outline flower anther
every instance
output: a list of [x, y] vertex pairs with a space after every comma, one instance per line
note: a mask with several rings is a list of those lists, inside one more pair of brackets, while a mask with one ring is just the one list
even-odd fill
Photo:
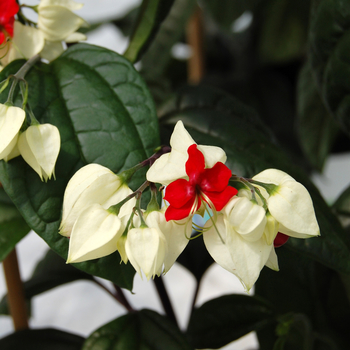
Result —
[[181, 220], [196, 212], [201, 206], [203, 201], [207, 203], [212, 210], [220, 211], [233, 196], [237, 194], [237, 189], [227, 185], [232, 174], [229, 168], [219, 161], [211, 168], [205, 168], [205, 160], [202, 152], [198, 150], [197, 145], [193, 144], [188, 149], [188, 159], [185, 165], [186, 170], [189, 180], [183, 179], [179, 179], [174, 181], [167, 186], [164, 199], [170, 204], [165, 213], [166, 220]]

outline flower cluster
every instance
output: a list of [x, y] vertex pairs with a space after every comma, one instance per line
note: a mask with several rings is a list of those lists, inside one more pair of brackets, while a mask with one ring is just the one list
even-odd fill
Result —
[[[197, 145], [180, 120], [176, 125], [170, 141], [171, 151], [151, 157], [152, 162], [145, 161], [129, 171], [116, 175], [100, 165], [92, 164], [80, 169], [71, 179], [66, 190], [63, 207], [63, 216], [60, 231], [62, 235], [70, 237], [68, 258], [67, 262], [78, 262], [101, 257], [118, 250], [123, 261], [131, 263], [139, 274], [143, 271], [147, 278], [167, 272], [184, 249], [191, 238], [193, 214], [199, 214], [208, 218], [203, 228], [195, 227], [203, 237], [208, 251], [217, 263], [238, 277], [247, 290], [251, 288], [265, 265], [278, 271], [278, 262], [275, 248], [285, 244], [289, 237], [307, 238], [319, 235], [319, 229], [315, 215], [311, 198], [305, 187], [296, 181], [289, 175], [277, 169], [266, 169], [251, 179], [235, 176], [225, 164], [226, 154], [220, 147]], [[151, 164], [146, 176], [147, 180], [141, 188], [133, 193], [127, 185], [130, 175], [146, 164]], [[156, 200], [155, 182], [165, 186], [165, 206], [160, 210]], [[142, 192], [148, 185], [152, 189], [152, 199], [145, 211], [140, 206], [140, 199]]]
[[[82, 26], [86, 26], [86, 22], [72, 11], [80, 9], [83, 5], [71, 0], [41, 0], [38, 6], [33, 6], [21, 5], [32, 8], [38, 15], [38, 22], [34, 23], [26, 18], [15, 0], [3, 0], [0, 5], [0, 60], [2, 67], [16, 59], [23, 58], [27, 59], [37, 54], [50, 61], [59, 56], [64, 50], [63, 42], [69, 43], [87, 39], [84, 35], [76, 31]], [[16, 14], [21, 17], [21, 22], [15, 19]]]

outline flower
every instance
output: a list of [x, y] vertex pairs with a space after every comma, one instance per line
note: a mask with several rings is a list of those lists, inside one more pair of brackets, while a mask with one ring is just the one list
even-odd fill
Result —
[[5, 47], [0, 51], [0, 57], [4, 56], [1, 60], [1, 64], [5, 66], [6, 65], [16, 59], [25, 58], [23, 59], [28, 59], [39, 53], [43, 49], [44, 45], [44, 38], [42, 33], [37, 29], [33, 27], [24, 25], [19, 22], [20, 21], [15, 21], [14, 26], [13, 37], [9, 43], [9, 48]]
[[[185, 164], [188, 158], [188, 149], [191, 145], [196, 144], [184, 127], [182, 121], [178, 121], [175, 126], [170, 140], [171, 152], [163, 155], [155, 161], [148, 171], [146, 175], [148, 181], [159, 183], [163, 185], [167, 185], [176, 180], [181, 178], [188, 179], [185, 167]], [[198, 145], [198, 150], [201, 151], [204, 156], [206, 168], [211, 168], [218, 162], [225, 163], [227, 157], [224, 151], [220, 147]]]
[[[118, 203], [132, 193], [131, 189], [127, 186], [122, 177], [115, 174], [107, 168], [97, 164], [90, 164], [78, 170], [69, 181], [64, 195], [62, 219], [59, 233], [64, 236], [69, 237], [73, 227], [80, 214], [94, 204], [100, 204], [102, 208], [107, 209], [111, 206]], [[133, 198], [123, 205], [118, 216], [121, 218], [125, 215], [129, 215], [135, 205], [135, 199]]]
[[141, 271], [142, 270], [148, 280], [156, 275], [160, 275], [162, 273], [162, 269], [167, 250], [166, 240], [162, 232], [157, 228], [144, 226], [142, 225], [138, 228], [133, 228], [128, 232], [125, 244], [125, 251], [130, 262], [137, 272], [142, 276]]
[[85, 210], [81, 212], [73, 226], [69, 242], [69, 249], [67, 263], [74, 263], [99, 258], [111, 254], [117, 250], [117, 242], [124, 230], [124, 226], [120, 218], [112, 211], [106, 210], [99, 204], [93, 204]]
[[150, 227], [158, 229], [163, 235], [165, 239], [167, 247], [167, 252], [164, 258], [164, 268], [163, 273], [165, 274], [172, 266], [175, 262], [178, 257], [186, 247], [189, 241], [189, 237], [191, 236], [192, 227], [189, 225], [187, 220], [173, 221], [174, 220], [167, 221], [165, 216], [166, 210], [165, 206], [161, 209], [152, 211], [149, 213], [145, 212], [145, 218], [146, 224]]
[[14, 19], [15, 13], [16, 15], [19, 10], [19, 6], [16, 1], [17, 0], [6, 0], [0, 2], [0, 46], [5, 40], [6, 42], [7, 36], [13, 37], [13, 29]]
[[301, 238], [307, 238], [320, 235], [319, 228], [315, 214], [311, 197], [305, 187], [283, 171], [275, 169], [267, 169], [253, 177], [253, 180], [270, 185], [270, 189], [268, 193], [263, 187], [262, 192], [267, 199], [267, 203], [268, 209], [271, 214], [279, 223], [279, 232], [292, 237]]
[[203, 234], [206, 247], [215, 261], [224, 268], [237, 276], [248, 291], [254, 285], [264, 265], [278, 271], [278, 262], [275, 249], [287, 242], [289, 236], [299, 238], [308, 238], [320, 235], [310, 195], [304, 187], [287, 174], [279, 170], [273, 169], [268, 169], [253, 177], [252, 183], [258, 186], [263, 198], [253, 199], [250, 190], [240, 190], [237, 197], [232, 198], [218, 216], [215, 226], [207, 223]]
[[63, 41], [70, 42], [74, 42], [86, 39], [85, 35], [76, 32], [81, 26], [86, 25], [85, 20], [75, 14], [73, 11], [80, 9], [83, 5], [72, 0], [41, 0], [38, 6], [38, 27], [43, 33], [45, 40], [52, 42], [59, 42]]
[[31, 125], [28, 129], [21, 134], [18, 140], [18, 148], [24, 160], [37, 172], [41, 179], [46, 181], [51, 178], [52, 174], [55, 178], [54, 170], [60, 147], [60, 134], [58, 129], [55, 125], [48, 124]]
[[189, 180], [183, 179], [178, 179], [167, 186], [164, 199], [169, 202], [169, 206], [165, 214], [166, 220], [180, 220], [185, 218], [197, 211], [201, 207], [202, 201], [206, 202], [213, 209], [220, 211], [233, 196], [237, 193], [236, 189], [227, 185], [232, 175], [231, 171], [221, 162], [217, 162], [212, 168], [205, 169], [205, 159], [203, 153], [197, 149], [197, 145], [193, 144], [188, 149], [188, 159], [185, 166]]
[[0, 159], [5, 159], [9, 155], [16, 145], [19, 131], [25, 119], [25, 111], [19, 107], [9, 106], [5, 104], [0, 104]]

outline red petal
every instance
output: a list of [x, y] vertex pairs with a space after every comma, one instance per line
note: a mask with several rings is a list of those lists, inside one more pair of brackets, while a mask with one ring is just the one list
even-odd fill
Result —
[[0, 1], [0, 25], [5, 26], [11, 19], [19, 10], [19, 6], [15, 0], [5, 0]]
[[185, 165], [186, 167], [186, 172], [189, 177], [189, 180], [192, 185], [194, 185], [198, 184], [199, 178], [205, 167], [205, 160], [203, 154], [197, 148], [197, 146], [198, 145], [194, 144], [189, 147], [187, 151], [189, 155], [189, 157]]
[[220, 162], [217, 162], [214, 167], [209, 169], [205, 169], [201, 177], [200, 184], [200, 188], [204, 191], [219, 192], [223, 191], [228, 184], [230, 178], [231, 178], [232, 174], [231, 170], [227, 166]]
[[223, 191], [219, 192], [207, 192], [203, 191], [203, 192], [210, 200], [214, 205], [216, 210], [219, 211], [223, 209], [223, 208], [233, 196], [237, 194], [238, 190], [230, 186], [227, 186]]
[[[182, 207], [180, 208], [176, 208], [170, 205], [167, 209], [165, 213], [165, 215], [166, 221], [173, 220], [180, 220], [185, 218], [188, 217], [191, 213], [192, 208], [195, 200], [195, 198], [192, 199], [194, 200], [191, 200]], [[199, 201], [198, 205], [196, 209], [197, 211], [201, 203], [200, 199], [198, 197]]]
[[183, 179], [179, 179], [169, 184], [166, 188], [164, 199], [168, 201], [170, 205], [176, 208], [180, 208], [185, 205], [188, 201], [192, 200], [192, 203], [196, 195], [195, 193], [195, 189], [187, 180]]
[[274, 247], [277, 248], [283, 245], [288, 241], [289, 238], [290, 237], [282, 233], [278, 232], [276, 237], [274, 241]]

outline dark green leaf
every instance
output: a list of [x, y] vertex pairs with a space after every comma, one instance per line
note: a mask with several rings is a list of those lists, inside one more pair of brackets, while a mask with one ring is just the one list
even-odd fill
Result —
[[167, 16], [173, 4], [174, 0], [143, 0], [139, 12], [131, 39], [128, 47], [124, 55], [129, 61], [135, 63], [140, 57], [142, 53], [146, 50], [159, 29], [161, 23]]
[[176, 326], [167, 318], [158, 314], [153, 311], [144, 309], [138, 312], [130, 313], [119, 318], [103, 326], [90, 335], [84, 344], [82, 350], [107, 350], [111, 349], [130, 350], [190, 350], [192, 349], [187, 342], [184, 336]]
[[202, 237], [198, 237], [198, 238], [191, 240], [185, 249], [178, 258], [177, 261], [179, 263], [189, 270], [194, 276], [198, 283], [203, 276], [205, 272], [213, 262], [212, 258], [205, 247], [204, 242]]
[[[29, 102], [37, 119], [42, 123], [46, 122], [54, 124], [59, 128], [61, 136], [61, 149], [56, 166], [56, 181], [41, 182], [37, 174], [19, 157], [7, 163], [0, 161], [0, 180], [6, 191], [18, 208], [30, 227], [42, 237], [55, 252], [66, 258], [68, 245], [68, 239], [58, 234], [64, 190], [69, 180], [78, 169], [89, 163], [99, 163], [117, 172], [130, 168], [148, 157], [159, 144], [158, 123], [153, 101], [145, 84], [130, 62], [118, 54], [105, 49], [85, 44], [79, 44], [71, 47], [59, 58], [48, 65], [39, 63], [27, 74], [26, 79], [29, 84]], [[122, 287], [131, 289], [134, 270], [130, 265], [121, 264], [118, 252], [106, 257], [74, 265], [84, 271], [110, 280]], [[145, 170], [137, 173], [129, 185], [135, 190], [144, 180]], [[20, 66], [22, 62], [16, 61], [1, 72], [1, 79], [10, 73], [14, 73]], [[2, 102], [6, 99], [5, 91], [0, 97]], [[18, 95], [15, 103], [22, 103]]]
[[344, 216], [348, 218], [350, 217], [350, 185], [338, 198], [333, 205], [334, 210], [335, 210], [338, 215]]
[[260, 59], [266, 63], [284, 62], [300, 58], [305, 54], [310, 4], [310, 0], [271, 0], [262, 2], [263, 8], [258, 7], [254, 14], [254, 19], [262, 22], [259, 31], [259, 49]]
[[280, 317], [278, 325], [276, 331], [278, 338], [274, 346], [273, 350], [292, 350], [296, 349], [301, 350], [313, 350], [313, 339], [312, 326], [309, 320], [305, 315], [301, 314], [288, 314]]
[[313, 7], [309, 33], [309, 46], [311, 65], [316, 75], [319, 88], [326, 103], [328, 108], [334, 115], [348, 135], [350, 134], [350, 98], [349, 94], [350, 84], [350, 71], [349, 67], [350, 63], [350, 2], [346, 1], [332, 0], [321, 0], [317, 1], [313, 1]]
[[168, 64], [171, 58], [171, 49], [175, 43], [179, 41], [184, 33], [185, 27], [196, 3], [194, 0], [176, 0], [170, 11], [170, 13], [161, 25], [156, 36], [142, 60], [142, 71], [147, 80], [151, 79], [153, 80], [159, 78]]
[[303, 68], [300, 74], [298, 85], [298, 121], [297, 125], [298, 129], [300, 143], [304, 152], [310, 163], [317, 170], [322, 171], [326, 159], [331, 149], [339, 129], [333, 118], [327, 110], [320, 95], [309, 64], [309, 61]]
[[189, 132], [197, 143], [201, 144], [221, 146], [225, 151], [228, 157], [227, 164], [234, 174], [250, 177], [268, 168], [277, 168], [288, 173], [305, 186], [309, 191], [313, 200], [316, 214], [321, 232], [321, 238], [315, 238], [306, 240], [291, 239], [287, 242], [288, 246], [299, 251], [328, 266], [341, 272], [350, 273], [350, 246], [348, 236], [317, 190], [304, 173], [293, 163], [289, 159], [275, 141], [268, 129], [262, 124], [255, 111], [230, 96], [219, 90], [201, 87], [183, 88], [176, 98], [170, 101], [161, 112], [162, 116], [161, 123], [170, 135], [177, 120], [181, 119]]
[[6, 194], [4, 190], [0, 186], [0, 261], [3, 261], [6, 257], [13, 249], [18, 242], [31, 230], [21, 215]]
[[273, 322], [275, 318], [274, 313], [270, 306], [257, 298], [244, 295], [227, 295], [209, 301], [193, 311], [188, 327], [187, 334], [190, 343], [196, 348], [219, 348], [235, 340], [252, 331], [262, 329]]
[[26, 350], [80, 350], [84, 340], [82, 337], [69, 333], [54, 329], [37, 329], [29, 330], [18, 331], [4, 338], [0, 339], [0, 348], [3, 350], [25, 349]]

